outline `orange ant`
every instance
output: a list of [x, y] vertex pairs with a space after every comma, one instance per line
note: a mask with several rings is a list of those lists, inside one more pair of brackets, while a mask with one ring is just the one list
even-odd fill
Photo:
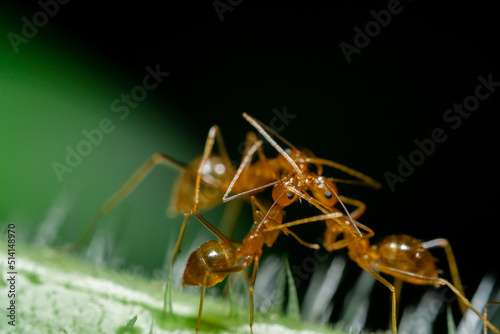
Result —
[[[251, 202], [253, 211], [254, 223], [252, 230], [247, 234], [241, 243], [233, 242], [202, 217], [196, 210], [190, 210], [185, 214], [184, 227], [191, 214], [195, 216], [203, 225], [218, 237], [220, 241], [211, 240], [204, 243], [189, 256], [183, 277], [183, 285], [201, 286], [200, 302], [196, 332], [198, 333], [201, 321], [205, 289], [222, 281], [231, 273], [240, 272], [254, 262], [249, 288], [250, 296], [250, 319], [249, 323], [251, 332], [254, 318], [253, 291], [260, 260], [264, 244], [271, 248], [279, 235], [279, 231], [271, 231], [270, 228], [282, 226], [283, 210], [275, 210], [276, 202], [267, 210], [256, 200], [255, 196], [251, 196]], [[319, 249], [319, 245], [306, 243], [291, 231], [286, 228], [280, 228], [286, 235], [290, 234], [304, 246], [315, 249]], [[268, 211], [264, 216], [262, 211]], [[307, 218], [300, 220], [307, 222]], [[232, 244], [238, 245], [236, 249]], [[336, 212], [333, 217], [337, 216]]]
[[[465, 296], [452, 250], [448, 240], [442, 238], [424, 242], [407, 235], [394, 235], [384, 238], [379, 245], [370, 245], [369, 239], [375, 234], [372, 230], [356, 221], [356, 225], [365, 232], [361, 237], [354, 236], [345, 229], [345, 224], [338, 224], [331, 221], [335, 214], [321, 215], [304, 219], [267, 228], [264, 232], [279, 230], [306, 223], [325, 220], [327, 227], [324, 238], [325, 248], [330, 252], [347, 246], [348, 256], [362, 268], [373, 276], [391, 291], [392, 299], [391, 321], [393, 334], [397, 334], [396, 309], [397, 302], [399, 295], [400, 283], [397, 288], [379, 274], [379, 272], [389, 275], [402, 282], [418, 285], [446, 286], [453, 291], [459, 299], [459, 304], [463, 314], [469, 308], [481, 318], [485, 325], [496, 333], [500, 333], [498, 329], [494, 326], [472, 306]], [[436, 267], [434, 258], [428, 250], [437, 247], [444, 248], [447, 257], [453, 284], [438, 276], [439, 271]], [[350, 219], [338, 211], [335, 222], [343, 220], [347, 222]], [[342, 240], [336, 240], [340, 234], [344, 234]]]

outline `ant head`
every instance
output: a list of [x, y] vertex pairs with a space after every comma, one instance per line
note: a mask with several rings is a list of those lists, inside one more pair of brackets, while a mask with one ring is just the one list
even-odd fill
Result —
[[338, 191], [334, 181], [323, 176], [317, 176], [312, 178], [308, 185], [308, 188], [311, 192], [314, 198], [325, 207], [331, 208], [337, 203], [338, 199]]
[[277, 183], [272, 192], [272, 197], [276, 204], [282, 207], [285, 207], [293, 203], [297, 199], [297, 195], [288, 189], [288, 187], [294, 187], [296, 190], [299, 184], [298, 180], [294, 177], [285, 177], [278, 183]]

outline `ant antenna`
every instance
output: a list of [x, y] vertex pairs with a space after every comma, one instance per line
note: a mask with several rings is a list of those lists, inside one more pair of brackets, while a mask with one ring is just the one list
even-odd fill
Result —
[[286, 145], [295, 150], [297, 150], [297, 148], [291, 143], [268, 126], [260, 121], [256, 119], [245, 113], [243, 113], [243, 117], [248, 121], [251, 122], [247, 119], [252, 119], [253, 121], [257, 123], [262, 127], [266, 129], [267, 131], [275, 136], [279, 139]]
[[223, 202], [227, 202], [232, 200], [238, 197], [254, 193], [271, 186], [276, 184], [280, 181], [278, 180], [259, 187], [230, 196], [229, 195], [234, 186], [234, 185], [240, 176], [245, 167], [247, 167], [249, 163], [257, 149], [261, 147], [263, 141], [258, 140], [251, 146], [246, 155], [241, 163], [226, 192], [223, 197]]
[[346, 207], [341, 199], [335, 191], [333, 191], [334, 194], [343, 208], [346, 214], [350, 221], [353, 225], [358, 235], [358, 236], [362, 236], [362, 234], [361, 232], [355, 223]]
[[265, 128], [272, 133], [282, 140], [282, 141], [293, 149], [297, 149], [293, 145], [280, 136], [261, 122], [256, 120], [247, 114], [243, 112], [243, 117], [253, 126], [258, 130], [261, 134], [290, 164], [297, 173], [303, 178], [302, 172], [297, 165], [289, 155], [274, 141], [264, 128]]

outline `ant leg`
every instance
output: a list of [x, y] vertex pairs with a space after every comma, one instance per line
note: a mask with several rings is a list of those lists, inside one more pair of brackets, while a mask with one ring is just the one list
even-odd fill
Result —
[[484, 323], [492, 330], [496, 333], [500, 333], [500, 331], [487, 320], [481, 313], [477, 311], [461, 291], [452, 284], [446, 280], [438, 277], [431, 277], [425, 276], [402, 270], [378, 264], [371, 264], [374, 268], [380, 271], [393, 276], [398, 276], [401, 280], [401, 278], [406, 277], [410, 279], [414, 282], [417, 280], [420, 281], [418, 284], [425, 285], [431, 285], [435, 286], [444, 285], [451, 289], [454, 294], [461, 300], [466, 307], [470, 309], [479, 316]]
[[196, 210], [198, 205], [199, 199], [199, 194], [201, 179], [205, 165], [209, 158], [212, 153], [212, 150], [215, 142], [217, 142], [219, 153], [221, 157], [226, 168], [230, 168], [231, 166], [230, 160], [224, 143], [222, 137], [222, 135], [218, 126], [216, 124], [210, 128], [205, 144], [204, 151], [198, 168], [195, 186], [195, 193], [194, 204], [192, 209]]
[[283, 232], [285, 235], [289, 234], [293, 237], [302, 245], [308, 248], [315, 249], [317, 250], [321, 248], [320, 247], [318, 244], [314, 244], [308, 243], [304, 241], [293, 232], [292, 231], [285, 228], [284, 230], [283, 228]]
[[489, 327], [492, 331], [496, 333], [500, 333], [500, 331], [485, 318], [481, 313], [477, 311], [462, 293], [454, 286], [449, 282], [446, 280], [439, 278], [430, 278], [429, 280], [429, 284], [434, 284], [445, 285], [449, 287], [466, 306], [479, 316], [484, 323], [484, 327], [485, 326]]
[[448, 281], [440, 278], [435, 278], [428, 281], [432, 282], [429, 284], [436, 284], [445, 285], [449, 287], [459, 298], [463, 303], [465, 305], [478, 315], [484, 323], [484, 325], [490, 328], [490, 329], [496, 333], [500, 333], [500, 331], [485, 318], [481, 313], [477, 311], [467, 299], [461, 291], [460, 291]]
[[199, 199], [199, 192], [201, 180], [201, 176], [205, 165], [212, 152], [213, 146], [217, 140], [219, 153], [227, 165], [230, 166], [230, 160], [219, 129], [217, 125], [215, 125], [210, 128], [206, 141], [204, 150], [197, 173], [194, 204], [192, 209], [185, 213], [185, 217], [175, 246], [171, 262], [172, 264], [180, 248], [181, 244], [189, 217], [192, 214], [196, 216], [201, 223], [202, 223], [211, 231], [222, 240], [229, 241], [224, 235], [204, 219], [196, 210]]
[[[297, 220], [287, 223], [267, 228], [264, 232], [280, 229], [284, 229], [289, 227], [307, 223], [311, 222], [320, 221], [331, 219], [340, 224], [342, 228], [347, 229], [348, 225], [341, 220], [336, 219], [345, 215], [339, 212], [334, 212], [324, 215], [320, 215], [301, 219]], [[361, 237], [357, 237], [352, 239], [344, 239], [337, 241], [331, 245], [326, 249], [329, 251], [337, 250], [343, 248], [347, 246], [352, 242], [371, 238], [374, 234], [373, 230], [362, 224], [356, 221], [355, 224], [367, 233], [362, 235]]]
[[306, 159], [308, 163], [319, 164], [325, 165], [334, 168], [354, 177], [362, 181], [367, 185], [376, 189], [381, 189], [381, 184], [370, 177], [364, 174], [346, 166], [331, 160], [324, 159], [320, 158], [310, 157]]
[[187, 224], [190, 216], [193, 215], [209, 230], [221, 240], [227, 242], [231, 244], [231, 241], [227, 237], [211, 224], [198, 212], [192, 209], [185, 213], [185, 217], [175, 246], [173, 254], [172, 263], [179, 251]]
[[279, 181], [275, 181], [262, 186], [257, 187], [246, 191], [243, 191], [237, 194], [230, 196], [229, 195], [244, 169], [248, 168], [254, 153], [261, 147], [262, 141], [258, 140], [251, 146], [243, 157], [241, 163], [223, 197], [223, 202], [227, 202], [239, 197], [254, 193], [271, 186], [277, 183]]
[[388, 288], [391, 292], [391, 307], [392, 311], [391, 314], [391, 318], [393, 334], [397, 334], [396, 309], [397, 303], [396, 304], [397, 297], [396, 292], [397, 294], [396, 288], [389, 282], [378, 273], [369, 266], [363, 264], [363, 265], [358, 263], [362, 269], [363, 269], [369, 273]]
[[187, 165], [165, 154], [160, 153], [156, 153], [149, 158], [132, 176], [115, 194], [110, 197], [88, 223], [84, 231], [75, 242], [72, 247], [73, 251], [78, 251], [87, 245], [100, 223], [103, 217], [108, 214], [133, 191], [152, 170], [158, 165], [162, 164], [171, 167], [176, 167], [180, 169], [185, 169]]
[[402, 288], [403, 281], [399, 279], [395, 278], [394, 281], [393, 286], [395, 287], [396, 301], [396, 318], [397, 318], [399, 313], [400, 307], [401, 292]]
[[253, 292], [257, 273], [259, 265], [261, 253], [260, 251], [258, 254], [254, 256], [254, 264], [252, 276], [249, 289], [250, 297], [250, 329], [252, 334], [253, 334], [253, 328], [252, 330], [254, 318], [254, 303]]
[[198, 333], [200, 328], [202, 313], [204, 298], [206, 286], [206, 283], [208, 275], [207, 274], [204, 276], [203, 283], [201, 288], [200, 301], [198, 318], [197, 322], [196, 333]]
[[[490, 305], [500, 305], [500, 302], [487, 302], [484, 307], [484, 310], [483, 315], [486, 320], [487, 318], [487, 306]], [[484, 323], [483, 332], [485, 334], [487, 334], [487, 328], [486, 323]]]
[[[462, 295], [465, 295], [459, 274], [456, 262], [451, 246], [448, 241], [449, 240], [442, 238], [438, 238], [440, 239], [436, 239], [422, 243], [423, 248], [428, 249], [439, 247], [444, 248], [447, 259], [449, 266], [452, 279], [454, 286], [459, 290]], [[459, 303], [462, 314], [465, 314], [467, 307], [459, 299]]]
[[220, 239], [231, 244], [231, 241], [222, 233], [218, 230], [196, 211], [191, 209], [190, 211], [186, 212], [177, 240], [176, 245], [174, 249], [170, 263], [169, 269], [169, 273], [167, 279], [164, 297], [164, 308], [166, 313], [170, 314], [172, 310], [172, 303], [170, 294], [171, 284], [171, 270], [173, 266], [173, 263], [180, 249], [185, 231], [190, 216], [193, 215], [209, 230], [213, 233]]

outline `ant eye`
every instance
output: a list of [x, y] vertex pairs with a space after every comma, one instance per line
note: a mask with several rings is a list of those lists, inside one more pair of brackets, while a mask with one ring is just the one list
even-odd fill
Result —
[[324, 195], [327, 199], [331, 199], [332, 197], [332, 193], [329, 191], [325, 191]]
[[290, 191], [287, 195], [288, 199], [291, 200], [293, 199], [295, 194], [291, 192]]

